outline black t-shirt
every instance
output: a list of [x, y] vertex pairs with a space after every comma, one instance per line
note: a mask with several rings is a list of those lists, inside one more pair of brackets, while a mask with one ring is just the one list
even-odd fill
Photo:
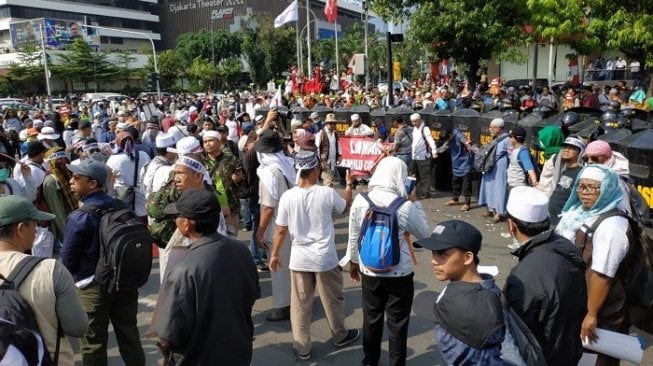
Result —
[[568, 168], [563, 171], [550, 198], [549, 205], [549, 215], [552, 228], [558, 223], [560, 219], [558, 216], [562, 211], [563, 207], [570, 195], [577, 177], [582, 168], [580, 165], [574, 168]]

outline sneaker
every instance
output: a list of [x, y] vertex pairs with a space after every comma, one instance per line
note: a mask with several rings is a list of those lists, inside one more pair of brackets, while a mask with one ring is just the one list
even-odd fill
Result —
[[252, 228], [250, 227], [246, 227], [242, 230], [245, 232], [248, 232], [252, 230]]
[[299, 354], [297, 350], [294, 349], [294, 353], [296, 357], [300, 360], [310, 360], [311, 357], [310, 353], [304, 354], [306, 355]]
[[277, 308], [267, 313], [265, 317], [269, 321], [278, 321], [289, 320], [290, 318], [290, 306], [286, 306], [286, 307]]
[[351, 343], [355, 341], [359, 338], [361, 332], [357, 329], [349, 329], [346, 336], [343, 340], [339, 341], [335, 341], [333, 342], [334, 346], [338, 347], [342, 347]]
[[268, 266], [264, 263], [260, 263], [256, 265], [257, 271], [261, 273], [266, 273], [270, 272], [270, 270]]

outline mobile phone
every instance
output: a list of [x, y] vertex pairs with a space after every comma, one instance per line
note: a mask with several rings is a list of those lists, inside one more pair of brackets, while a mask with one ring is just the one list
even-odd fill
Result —
[[414, 177], [408, 176], [410, 177], [407, 177], [404, 183], [407, 195], [410, 195], [415, 187], [416, 183], [416, 178]]

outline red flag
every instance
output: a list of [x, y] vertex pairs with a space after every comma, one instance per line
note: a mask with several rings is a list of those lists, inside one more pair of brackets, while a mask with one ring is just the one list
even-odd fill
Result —
[[337, 17], [337, 0], [327, 0], [326, 4], [325, 5], [324, 12], [328, 22], [331, 23], [335, 22]]

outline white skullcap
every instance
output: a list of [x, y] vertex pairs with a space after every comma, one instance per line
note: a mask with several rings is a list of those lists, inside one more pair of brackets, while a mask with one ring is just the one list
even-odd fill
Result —
[[220, 132], [212, 130], [208, 130], [203, 132], [203, 138], [209, 138], [216, 139], [220, 140], [221, 138]]
[[172, 146], [174, 146], [176, 142], [175, 135], [167, 133], [162, 133], [157, 136], [155, 140], [155, 144], [156, 148], [166, 148]]
[[501, 118], [495, 118], [490, 121], [490, 126], [495, 127], [504, 127], [505, 124], [503, 119]]
[[122, 130], [127, 128], [128, 126], [129, 128], [129, 124], [125, 122], [121, 122], [117, 124], [117, 129], [121, 129]]
[[412, 115], [411, 113], [410, 120], [413, 122], [421, 120], [421, 118], [420, 114], [416, 113], [413, 113]]
[[351, 117], [351, 121], [355, 121], [360, 120], [360, 118], [359, 114], [352, 114]]
[[606, 175], [604, 171], [597, 167], [592, 166], [588, 166], [581, 171], [579, 179], [589, 179], [601, 182], [603, 181]]
[[510, 193], [507, 204], [507, 212], [512, 217], [523, 222], [532, 223], [537, 223], [545, 221], [548, 217], [549, 198], [542, 192], [534, 188], [525, 186], [519, 186], [510, 190]]

